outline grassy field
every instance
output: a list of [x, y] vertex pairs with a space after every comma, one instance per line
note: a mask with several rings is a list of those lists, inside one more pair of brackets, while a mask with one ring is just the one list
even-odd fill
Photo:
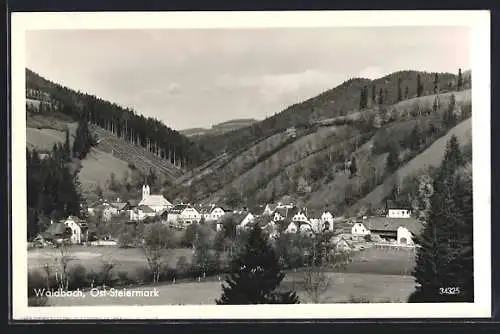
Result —
[[[69, 254], [71, 259], [69, 263], [70, 267], [77, 264], [83, 264], [88, 270], [98, 268], [105, 262], [111, 262], [117, 264], [113, 270], [118, 271], [133, 271], [137, 268], [144, 268], [147, 264], [141, 249], [135, 248], [121, 248], [110, 246], [97, 247], [95, 246], [71, 246]], [[42, 268], [46, 264], [51, 265], [55, 263], [55, 259], [59, 256], [58, 249], [50, 248], [34, 249], [28, 252], [28, 269]], [[171, 255], [168, 260], [169, 267], [175, 267], [179, 257], [186, 256], [189, 262], [193, 254], [191, 249], [182, 248], [184, 249], [175, 249], [171, 250]]]
[[[373, 302], [404, 302], [414, 289], [414, 279], [410, 276], [414, 263], [414, 252], [406, 250], [389, 250], [374, 248], [370, 248], [355, 255], [352, 262], [345, 268], [337, 272], [328, 273], [331, 279], [330, 289], [322, 297], [322, 303], [346, 303], [354, 298], [360, 300], [369, 300]], [[210, 277], [201, 282], [163, 283], [153, 286], [146, 286], [134, 287], [133, 290], [147, 290], [155, 287], [159, 292], [160, 297], [114, 297], [110, 296], [100, 297], [93, 297], [87, 291], [84, 298], [78, 297], [50, 298], [50, 305], [59, 306], [99, 305], [162, 305], [197, 304], [213, 304], [215, 299], [221, 295], [221, 283], [217, 277]], [[75, 258], [70, 264], [82, 263], [88, 268], [101, 266], [102, 261], [112, 261], [116, 263], [115, 271], [131, 271], [137, 268], [145, 266], [145, 261], [140, 249], [123, 249], [112, 247], [89, 247], [77, 246], [71, 251]], [[46, 263], [50, 264], [57, 252], [53, 249], [29, 250], [28, 263], [30, 269], [40, 268]], [[307, 303], [309, 299], [302, 289], [303, 274], [299, 271], [288, 271], [282, 286], [286, 289], [293, 289], [297, 292], [302, 303]], [[180, 256], [186, 256], [189, 261], [193, 252], [189, 249], [175, 249], [169, 261], [169, 265], [174, 266]]]
[[[211, 281], [196, 283], [191, 282], [178, 284], [161, 284], [128, 289], [132, 291], [157, 289], [159, 296], [155, 297], [136, 296], [132, 297], [114, 297], [110, 295], [97, 297], [93, 297], [90, 292], [85, 292], [83, 297], [64, 297], [50, 298], [49, 306], [72, 306], [125, 305], [203, 305], [215, 304], [215, 299], [219, 298], [222, 292], [221, 285], [224, 282]], [[405, 302], [414, 289], [414, 282], [413, 277], [407, 276], [366, 274], [346, 273], [328, 273], [331, 283], [331, 288], [321, 296], [321, 303], [347, 303], [353, 299], [362, 300], [368, 300], [372, 302]], [[301, 288], [302, 277], [300, 273], [291, 273], [286, 276], [282, 285], [284, 289], [294, 289], [297, 293], [301, 303], [307, 303], [311, 301]]]
[[79, 177], [81, 181], [83, 192], [94, 191], [97, 185], [100, 185], [103, 189], [112, 172], [115, 173], [117, 179], [121, 180], [124, 174], [131, 172], [128, 163], [115, 157], [111, 154], [95, 148], [91, 148], [90, 152], [82, 162], [82, 168], [79, 173]]

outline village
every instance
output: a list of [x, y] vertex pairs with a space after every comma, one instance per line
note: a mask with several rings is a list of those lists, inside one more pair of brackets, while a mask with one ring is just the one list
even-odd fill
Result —
[[[292, 203], [275, 203], [258, 206], [254, 208], [228, 208], [217, 204], [199, 205], [188, 203], [173, 204], [161, 194], [151, 194], [149, 185], [142, 185], [142, 199], [122, 201], [118, 198], [114, 201], [100, 199], [88, 205], [86, 217], [94, 217], [98, 214], [103, 222], [135, 226], [140, 223], [160, 222], [173, 229], [182, 230], [193, 224], [203, 224], [218, 232], [224, 228], [223, 221], [229, 217], [235, 224], [238, 231], [244, 230], [258, 224], [269, 239], [277, 239], [280, 234], [301, 234], [311, 236], [326, 233], [332, 235], [330, 242], [338, 253], [362, 250], [373, 245], [411, 248], [415, 247], [414, 238], [421, 233], [422, 223], [412, 216], [412, 209], [388, 199], [381, 215], [353, 217], [336, 216], [327, 210], [320, 212], [308, 212], [307, 208], [300, 208]], [[63, 243], [91, 246], [111, 246], [118, 247], [118, 235], [97, 236], [85, 219], [70, 216], [65, 219], [50, 223], [46, 231], [39, 234], [31, 244], [35, 247], [53, 246]]]

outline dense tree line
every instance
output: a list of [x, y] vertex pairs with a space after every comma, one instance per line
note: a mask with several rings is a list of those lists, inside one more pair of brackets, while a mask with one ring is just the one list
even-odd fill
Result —
[[423, 218], [425, 228], [421, 236], [416, 239], [420, 247], [417, 251], [416, 269], [413, 274], [418, 284], [416, 291], [410, 296], [409, 302], [446, 302], [455, 301], [470, 302], [474, 301], [473, 276], [473, 217], [472, 194], [472, 174], [471, 165], [465, 160], [456, 137], [452, 136], [447, 145], [445, 156], [432, 184], [433, 192], [430, 198], [430, 207], [427, 213]]
[[27, 166], [27, 199], [28, 221], [28, 238], [32, 238], [44, 230], [45, 226], [50, 219], [62, 219], [69, 215], [80, 216], [81, 211], [80, 208], [81, 199], [79, 191], [79, 184], [76, 172], [73, 171], [68, 163], [71, 159], [67, 137], [66, 144], [56, 144], [50, 153], [44, 155], [35, 150], [26, 150]]
[[54, 100], [54, 108], [80, 121], [86, 120], [91, 124], [104, 128], [121, 138], [144, 148], [162, 158], [168, 160], [181, 167], [187, 167], [196, 165], [212, 156], [202, 146], [194, 143], [176, 131], [168, 127], [156, 118], [145, 117], [128, 108], [124, 108], [114, 103], [106, 101], [95, 96], [75, 91], [57, 84], [51, 83], [27, 69], [27, 88], [36, 89], [47, 92]]

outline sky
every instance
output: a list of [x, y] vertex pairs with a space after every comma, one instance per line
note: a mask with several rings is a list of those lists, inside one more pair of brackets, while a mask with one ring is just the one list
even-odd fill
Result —
[[231, 119], [250, 118], [263, 119], [281, 111], [288, 106], [312, 97], [353, 77], [377, 78], [398, 70], [416, 70], [457, 73], [458, 68], [470, 69], [469, 32], [466, 27], [420, 27], [308, 28], [212, 29], [112, 30], [31, 30], [26, 33], [26, 66], [46, 78], [76, 90], [82, 91], [133, 109], [146, 116], [157, 118], [172, 128], [179, 130], [196, 127], [207, 127]]

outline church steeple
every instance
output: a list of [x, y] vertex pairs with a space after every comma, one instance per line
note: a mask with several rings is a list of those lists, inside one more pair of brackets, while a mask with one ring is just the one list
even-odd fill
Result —
[[143, 200], [148, 197], [149, 197], [150, 193], [150, 189], [149, 185], [143, 185], [142, 190], [142, 198]]

